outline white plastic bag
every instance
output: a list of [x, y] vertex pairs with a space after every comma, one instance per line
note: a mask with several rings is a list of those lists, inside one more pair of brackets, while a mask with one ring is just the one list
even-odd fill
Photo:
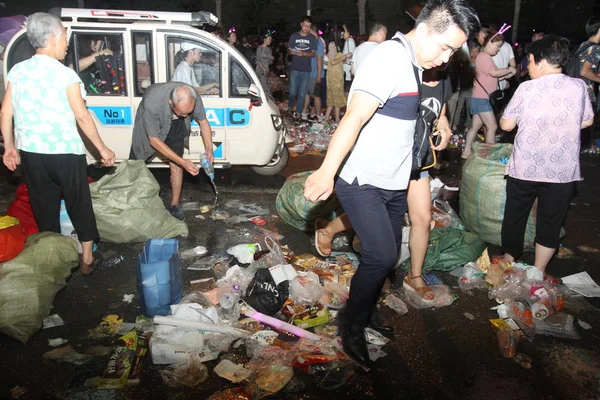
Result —
[[295, 304], [308, 305], [314, 305], [321, 297], [323, 293], [323, 288], [319, 281], [319, 276], [313, 272], [299, 272], [296, 278], [290, 281], [290, 297], [294, 302]]

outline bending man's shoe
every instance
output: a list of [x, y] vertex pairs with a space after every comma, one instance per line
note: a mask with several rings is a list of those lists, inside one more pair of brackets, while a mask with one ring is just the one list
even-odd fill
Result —
[[386, 323], [384, 319], [380, 315], [378, 307], [376, 306], [373, 311], [369, 323], [369, 327], [381, 333], [394, 333], [394, 328]]
[[370, 361], [366, 340], [364, 332], [364, 327], [356, 324], [350, 324], [344, 317], [343, 310], [338, 313], [338, 320], [344, 352], [355, 361], [364, 365], [368, 365]]

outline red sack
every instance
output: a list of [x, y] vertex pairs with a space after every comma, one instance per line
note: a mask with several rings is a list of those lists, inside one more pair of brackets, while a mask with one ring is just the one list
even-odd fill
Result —
[[26, 236], [39, 232], [39, 230], [32, 211], [29, 198], [26, 184], [20, 184], [16, 191], [16, 198], [8, 208], [7, 215], [14, 217], [18, 219]]
[[4, 262], [10, 260], [18, 255], [24, 248], [27, 237], [24, 233], [22, 227], [19, 225], [15, 225], [4, 229], [0, 229], [0, 262]]

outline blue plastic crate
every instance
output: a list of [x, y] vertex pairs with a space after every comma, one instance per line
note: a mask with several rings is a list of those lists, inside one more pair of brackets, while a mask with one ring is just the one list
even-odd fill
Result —
[[183, 286], [181, 268], [181, 259], [179, 253], [179, 241], [175, 239], [149, 239], [138, 259], [137, 267], [138, 285], [138, 290], [142, 312], [147, 316], [166, 315], [170, 312], [170, 305], [179, 303], [183, 293]]

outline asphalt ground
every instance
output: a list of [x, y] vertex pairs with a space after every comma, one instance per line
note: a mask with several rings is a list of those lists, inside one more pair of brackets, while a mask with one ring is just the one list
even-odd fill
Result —
[[[452, 305], [437, 309], [412, 309], [402, 317], [382, 306], [382, 314], [396, 328], [392, 341], [383, 348], [387, 356], [380, 358], [369, 372], [359, 371], [351, 381], [339, 389], [331, 391], [319, 390], [315, 377], [296, 371], [296, 376], [304, 386], [296, 392], [285, 390], [272, 397], [282, 399], [531, 399], [600, 399], [600, 305], [597, 300], [573, 296], [567, 300], [565, 310], [593, 327], [588, 330], [578, 328], [581, 340], [573, 340], [537, 335], [532, 342], [520, 342], [518, 351], [532, 358], [532, 369], [525, 369], [513, 360], [501, 357], [489, 320], [497, 315], [489, 309], [495, 305], [483, 290], [462, 295], [450, 274], [436, 273], [459, 297]], [[62, 337], [80, 353], [93, 346], [110, 346], [115, 337], [93, 339], [88, 334], [106, 315], [117, 314], [126, 322], [134, 322], [140, 311], [137, 299], [136, 258], [144, 244], [122, 245], [100, 243], [100, 250], [105, 253], [124, 256], [126, 260], [113, 268], [97, 271], [90, 277], [84, 277], [75, 269], [65, 289], [57, 294], [52, 312], [61, 315], [66, 325], [38, 331], [25, 345], [0, 333], [0, 398], [10, 398], [10, 390], [17, 386], [27, 389], [23, 399], [204, 399], [221, 390], [237, 386], [211, 372], [219, 361], [206, 362], [210, 377], [196, 389], [167, 387], [160, 378], [159, 370], [163, 368], [147, 360], [139, 385], [116, 391], [91, 389], [84, 386], [86, 379], [100, 375], [106, 366], [109, 355], [99, 356], [80, 366], [43, 359], [42, 355], [51, 349], [47, 339]], [[559, 277], [586, 270], [599, 283], [600, 157], [585, 155], [582, 160], [584, 180], [580, 182], [565, 224], [567, 234], [562, 244], [573, 252], [567, 258], [554, 258], [548, 271]], [[221, 204], [235, 199], [269, 208], [268, 223], [263, 227], [286, 236], [282, 241], [296, 253], [314, 252], [311, 243], [312, 234], [302, 232], [284, 223], [277, 215], [274, 204], [279, 188], [291, 173], [315, 169], [321, 163], [322, 155], [307, 155], [291, 157], [289, 166], [279, 176], [265, 177], [256, 175], [247, 167], [216, 171]], [[183, 251], [201, 244], [214, 254], [234, 244], [253, 242], [256, 238], [248, 231], [254, 226], [247, 222], [229, 228], [221, 221], [196, 219], [197, 211], [185, 211], [190, 231], [189, 237], [181, 240], [180, 247]], [[206, 179], [188, 179], [184, 182], [183, 203], [212, 204], [214, 198]], [[0, 215], [5, 213], [20, 179], [2, 169], [0, 173]], [[461, 164], [457, 152], [448, 152], [450, 167], [439, 174], [444, 182], [459, 181]], [[190, 289], [189, 281], [210, 276], [211, 272], [190, 271], [185, 268], [192, 261], [184, 261], [184, 292]], [[168, 170], [155, 170], [154, 174], [161, 185], [161, 196], [166, 202], [169, 197]], [[136, 294], [131, 304], [121, 302], [124, 294]], [[238, 351], [231, 356], [243, 363], [244, 355]], [[524, 261], [532, 262], [532, 253], [524, 255]], [[497, 254], [498, 249], [490, 247], [490, 254]]]

